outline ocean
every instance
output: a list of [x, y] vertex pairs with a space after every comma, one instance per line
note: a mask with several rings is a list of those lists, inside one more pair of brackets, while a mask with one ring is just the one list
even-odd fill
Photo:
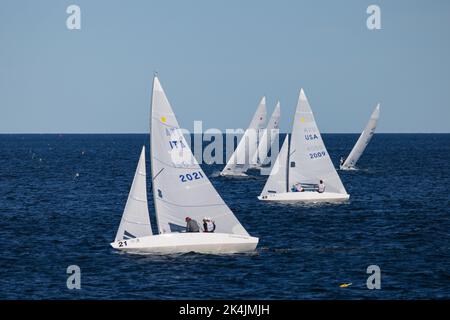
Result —
[[[0, 299], [439, 299], [450, 299], [450, 134], [376, 134], [358, 164], [359, 170], [338, 172], [351, 198], [344, 204], [287, 204], [259, 202], [257, 198], [268, 176], [254, 175], [245, 179], [224, 178], [217, 175], [224, 165], [202, 165], [204, 170], [222, 197], [251, 235], [260, 237], [256, 253], [217, 256], [192, 253], [166, 256], [151, 256], [123, 254], [112, 249], [108, 243], [114, 240], [142, 146], [149, 144], [149, 134], [61, 135], [19, 135], [0, 135]], [[340, 156], [347, 156], [357, 139], [358, 134], [323, 134], [324, 141], [336, 167]], [[70, 264], [81, 268], [81, 290], [69, 290], [66, 284]], [[367, 268], [377, 264], [381, 273], [381, 289], [367, 289]], [[148, 188], [150, 218], [155, 222], [150, 182]], [[147, 153], [147, 171], [150, 166]]]

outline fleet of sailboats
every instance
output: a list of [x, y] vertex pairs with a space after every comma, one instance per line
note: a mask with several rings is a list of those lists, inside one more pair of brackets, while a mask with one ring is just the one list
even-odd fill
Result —
[[280, 104], [278, 101], [266, 127], [265, 125], [267, 112], [266, 111], [266, 100], [264, 96], [261, 100], [248, 128], [244, 133], [235, 150], [220, 174], [222, 176], [246, 177], [249, 169], [259, 169], [264, 165], [268, 165], [267, 161], [269, 153], [274, 142], [278, 137], [279, 123], [281, 112]]
[[[151, 128], [150, 143], [151, 183], [156, 222], [156, 233], [152, 229], [147, 198], [146, 149], [142, 148], [132, 184], [115, 239], [111, 244], [113, 248], [133, 253], [167, 254], [193, 252], [216, 254], [250, 252], [256, 249], [259, 239], [250, 235], [219, 195], [198, 163], [185, 139], [171, 106], [156, 75], [153, 81], [150, 124]], [[332, 162], [322, 139], [309, 103], [303, 90], [301, 88], [293, 121], [292, 133], [286, 136], [266, 183], [258, 199], [264, 201], [279, 201], [300, 202], [343, 201], [348, 200], [349, 196]], [[268, 154], [278, 136], [280, 116], [280, 103], [278, 102], [266, 127], [266, 100], [263, 96], [248, 127], [234, 152], [221, 173], [222, 176], [247, 176], [246, 171], [267, 165]], [[379, 116], [380, 109], [378, 104], [371, 116], [370, 120], [347, 159], [341, 163], [341, 169], [348, 169], [354, 167], [374, 133]], [[203, 230], [201, 225], [197, 223], [197, 233], [187, 229], [186, 222], [191, 220], [196, 221], [213, 221], [215, 226], [213, 231]]]

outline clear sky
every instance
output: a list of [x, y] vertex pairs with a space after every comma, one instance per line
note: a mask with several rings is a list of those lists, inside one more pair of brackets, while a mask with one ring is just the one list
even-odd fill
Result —
[[[361, 132], [377, 102], [381, 102], [381, 115], [378, 132], [450, 132], [450, 1], [441, 0], [375, 1], [354, 0], [336, 1], [194, 0], [190, 1], [48, 0], [1, 0], [0, 5], [0, 133], [117, 133], [148, 132], [150, 93], [153, 72], [157, 69], [162, 84], [176, 113], [181, 126], [191, 130], [194, 120], [202, 120], [204, 128], [246, 128], [261, 96], [267, 95], [268, 111], [272, 111], [277, 99], [281, 101], [282, 113], [281, 130], [289, 132], [299, 90], [304, 87], [322, 133]], [[72, 3], [81, 7], [81, 30], [68, 30], [66, 26], [66, 9]], [[366, 26], [367, 8], [372, 3], [381, 7], [381, 30], [369, 30]]]

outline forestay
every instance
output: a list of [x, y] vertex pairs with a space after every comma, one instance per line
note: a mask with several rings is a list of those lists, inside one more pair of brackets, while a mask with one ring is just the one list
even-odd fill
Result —
[[122, 217], [115, 239], [115, 241], [125, 240], [152, 235], [152, 232], [148, 208], [146, 186], [145, 145], [141, 152], [137, 168], [134, 177]]
[[200, 223], [205, 216], [210, 217], [215, 221], [216, 227], [215, 233], [224, 233], [249, 235], [216, 191], [194, 157], [183, 135], [173, 111], [157, 77], [155, 77], [153, 87], [151, 121], [151, 137], [152, 185], [159, 233], [180, 232], [186, 227], [185, 217], [189, 216]]
[[375, 131], [379, 117], [380, 113], [380, 105], [378, 104], [371, 115], [370, 119], [366, 126], [364, 130], [361, 134], [355, 145], [346, 159], [342, 165], [342, 169], [354, 167], [364, 151], [371, 139]]
[[288, 182], [289, 188], [296, 183], [314, 184], [318, 184], [319, 180], [323, 180], [326, 186], [326, 191], [330, 192], [346, 194], [346, 191], [335, 169], [323, 142], [322, 138], [317, 126], [311, 109], [303, 89], [301, 89], [294, 119], [290, 148]]

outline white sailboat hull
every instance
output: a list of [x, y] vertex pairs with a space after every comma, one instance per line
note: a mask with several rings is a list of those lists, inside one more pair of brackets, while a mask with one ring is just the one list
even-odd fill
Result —
[[241, 253], [254, 251], [260, 239], [254, 237], [234, 234], [216, 233], [199, 233], [169, 233], [113, 242], [111, 245], [114, 249], [125, 251], [130, 253], [165, 254], [171, 254], [193, 252], [209, 254]]
[[221, 171], [220, 176], [231, 177], [246, 177], [249, 176], [245, 173], [241, 172], [237, 173], [239, 172], [232, 172], [228, 173], [226, 172], [222, 172]]
[[336, 193], [326, 192], [321, 193], [315, 192], [286, 192], [282, 193], [276, 193], [258, 196], [258, 199], [264, 201], [279, 201], [302, 202], [335, 202], [344, 201], [348, 200], [350, 196], [347, 194]]
[[353, 166], [342, 166], [344, 165], [340, 166], [340, 170], [345, 170], [343, 171], [348, 170], [358, 170]]

